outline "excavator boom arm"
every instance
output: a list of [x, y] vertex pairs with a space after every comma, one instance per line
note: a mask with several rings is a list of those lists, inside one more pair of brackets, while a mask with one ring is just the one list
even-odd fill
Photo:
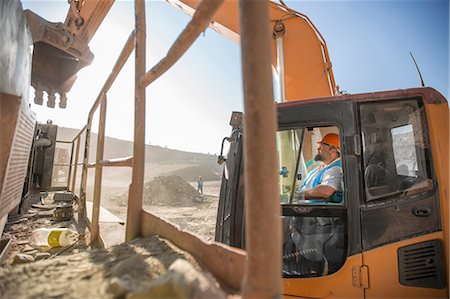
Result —
[[[334, 95], [336, 88], [334, 78], [326, 44], [320, 33], [306, 16], [283, 5], [270, 2], [269, 9], [270, 18], [267, 22], [274, 34], [272, 45], [272, 64], [279, 72], [284, 70], [284, 86], [287, 101], [308, 98]], [[226, 0], [214, 17], [214, 21], [209, 25], [212, 29], [232, 40], [239, 43], [239, 17], [238, 0]], [[165, 0], [170, 4], [190, 15], [194, 13], [201, 0]]]
[[[55, 107], [55, 94], [59, 93], [60, 97], [59, 107], [66, 108], [66, 94], [72, 87], [76, 79], [76, 73], [82, 68], [90, 64], [94, 57], [88, 46], [90, 41], [114, 2], [114, 0], [69, 0], [69, 8], [65, 23], [51, 23], [30, 11], [25, 12], [31, 29], [35, 47], [33, 60], [32, 75], [32, 85], [36, 91], [35, 98], [35, 104], [43, 104], [43, 91], [48, 94], [47, 106]], [[325, 42], [318, 31], [307, 17], [281, 4], [270, 2], [270, 18], [266, 22], [273, 32], [272, 53], [272, 64], [278, 73], [282, 101], [286, 101], [323, 96], [334, 95], [336, 89], [330, 60]], [[239, 43], [239, 25], [238, 0], [226, 0], [215, 16], [210, 26], [219, 33]], [[193, 15], [201, 1], [197, 0], [165, 0], [188, 14]]]
[[116, 0], [104, 0], [100, 1], [96, 0], [69, 0], [70, 9], [69, 10], [64, 24], [67, 31], [75, 36], [86, 45], [88, 44], [102, 22], [115, 1]]

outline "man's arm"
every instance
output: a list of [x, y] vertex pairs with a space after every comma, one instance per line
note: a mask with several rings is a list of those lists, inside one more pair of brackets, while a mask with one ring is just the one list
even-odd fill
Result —
[[294, 197], [295, 199], [316, 200], [324, 200], [329, 199], [337, 190], [341, 191], [342, 179], [342, 167], [333, 167], [327, 170], [324, 175], [321, 184], [312, 189], [307, 190], [295, 193]]
[[303, 199], [307, 200], [318, 199], [327, 199], [331, 197], [336, 191], [335, 189], [329, 186], [324, 185], [320, 185], [310, 190], [309, 190], [298, 192], [294, 195], [295, 200], [296, 199]]

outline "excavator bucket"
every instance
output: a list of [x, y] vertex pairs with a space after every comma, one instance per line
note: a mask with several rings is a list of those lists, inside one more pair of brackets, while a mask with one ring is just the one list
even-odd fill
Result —
[[55, 107], [56, 94], [59, 94], [59, 108], [65, 108], [67, 99], [66, 93], [70, 90], [76, 80], [78, 71], [92, 62], [94, 57], [86, 42], [82, 42], [74, 35], [67, 31], [63, 23], [53, 23], [46, 20], [29, 10], [25, 10], [25, 14], [32, 36], [34, 45], [31, 84], [35, 90], [35, 97], [34, 102], [39, 105], [43, 105], [43, 93], [46, 92], [48, 96], [47, 106], [51, 108]]

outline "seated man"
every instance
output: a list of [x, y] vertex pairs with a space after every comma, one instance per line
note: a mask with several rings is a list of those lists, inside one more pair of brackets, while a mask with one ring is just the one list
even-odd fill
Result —
[[[303, 274], [308, 273], [312, 276], [320, 276], [335, 272], [338, 268], [344, 254], [344, 250], [343, 223], [341, 219], [334, 217], [298, 217], [295, 229], [297, 234], [290, 233], [292, 239], [291, 243], [295, 244], [295, 252], [287, 255], [287, 250], [292, 250], [294, 246], [285, 246], [286, 264], [288, 261], [288, 257], [296, 256], [297, 268], [287, 265], [285, 270]], [[329, 201], [337, 203], [342, 202], [343, 180], [343, 174], [340, 157], [340, 148], [339, 135], [332, 133], [328, 133], [319, 143], [318, 152], [314, 160], [321, 161], [320, 165], [311, 171], [304, 180], [293, 197], [298, 200], [306, 200], [310, 202], [320, 202]]]
[[[319, 166], [312, 170], [304, 180], [302, 185], [300, 185], [297, 191], [294, 195], [294, 198], [298, 200], [313, 200], [322, 201], [330, 198], [337, 192], [341, 193], [343, 189], [342, 185], [343, 181], [343, 175], [340, 157], [340, 148], [339, 135], [334, 133], [330, 133], [325, 135], [319, 143], [318, 152], [314, 159], [321, 162]], [[330, 201], [339, 202], [342, 199], [332, 200]]]

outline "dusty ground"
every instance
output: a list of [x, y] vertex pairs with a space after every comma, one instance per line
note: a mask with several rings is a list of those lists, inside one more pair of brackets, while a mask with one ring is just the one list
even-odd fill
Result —
[[[15, 238], [9, 255], [0, 269], [0, 298], [226, 298], [240, 298], [218, 284], [210, 274], [199, 266], [189, 254], [177, 248], [167, 241], [156, 237], [135, 240], [129, 244], [123, 244], [125, 227], [118, 224], [101, 224], [101, 232], [109, 247], [105, 250], [93, 249], [87, 246], [89, 234], [85, 236], [85, 241], [66, 248], [59, 247], [48, 250], [34, 249], [27, 244], [31, 231], [39, 227], [68, 227], [78, 230], [80, 225], [75, 218], [70, 221], [55, 223], [51, 217], [52, 200], [50, 195], [46, 200], [45, 205], [50, 210], [33, 208], [29, 212], [8, 225], [5, 235]], [[149, 181], [145, 185], [144, 202], [151, 203], [144, 208], [178, 225], [182, 229], [193, 232], [209, 240], [213, 239], [218, 198], [215, 196], [220, 188], [219, 182], [206, 182], [204, 188], [205, 194], [201, 196], [193, 186], [194, 182], [188, 183], [177, 177], [169, 176]], [[126, 218], [126, 192], [117, 192], [121, 188], [112, 188], [113, 193], [103, 192], [106, 199], [103, 204], [120, 217]], [[35, 261], [21, 260], [12, 265], [18, 252], [25, 254]]]
[[144, 239], [138, 239], [129, 244], [116, 245], [106, 250], [95, 250], [51, 258], [38, 262], [0, 269], [0, 292], [1, 298], [103, 298], [223, 298], [227, 297], [212, 276], [206, 272], [201, 271], [194, 259], [188, 254], [178, 249], [169, 242], [157, 237], [152, 237]]

